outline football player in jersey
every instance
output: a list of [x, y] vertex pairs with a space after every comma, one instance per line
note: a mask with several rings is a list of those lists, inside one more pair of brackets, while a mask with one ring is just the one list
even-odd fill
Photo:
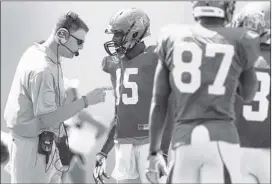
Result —
[[223, 165], [228, 169], [232, 183], [243, 183], [240, 168], [240, 154], [239, 137], [234, 122], [235, 117], [234, 106], [237, 91], [245, 101], [251, 101], [257, 89], [257, 77], [253, 66], [259, 55], [259, 36], [242, 28], [225, 28], [226, 24], [230, 22], [235, 8], [235, 1], [193, 1], [193, 14], [197, 25], [169, 25], [163, 29], [155, 50], [159, 57], [158, 63], [155, 75], [153, 97], [150, 112], [150, 142], [149, 169], [146, 174], [152, 183], [157, 183], [153, 173], [159, 172], [163, 165], [159, 147], [164, 124], [170, 121], [164, 121], [167, 108], [167, 101], [170, 94], [175, 96], [175, 128], [173, 132], [173, 147], [175, 154], [173, 170], [171, 177], [172, 183], [224, 183]]
[[271, 114], [270, 91], [270, 65], [271, 61], [270, 54], [271, 56], [270, 12], [270, 1], [256, 2], [249, 3], [244, 7], [242, 11], [235, 15], [232, 24], [233, 27], [243, 27], [253, 31], [259, 34], [261, 42], [260, 45], [261, 53], [263, 57], [255, 64], [255, 68], [259, 84], [259, 88], [255, 95], [252, 103], [243, 103], [242, 99], [237, 98], [236, 105], [236, 124], [240, 138], [243, 153], [241, 162], [242, 166], [242, 171], [244, 175], [245, 183], [270, 183], [270, 159], [271, 137]]
[[[112, 40], [105, 43], [104, 46], [109, 56], [105, 57], [102, 63], [103, 70], [111, 75], [111, 79], [115, 90], [116, 111], [113, 126], [105, 143], [100, 153], [98, 153], [95, 168], [93, 174], [95, 182], [103, 182], [103, 177], [108, 177], [105, 173], [105, 164], [107, 156], [109, 152], [115, 144], [116, 158], [115, 167], [112, 174], [113, 178], [119, 183], [148, 183], [144, 173], [148, 165], [146, 159], [148, 155], [149, 142], [148, 133], [149, 129], [148, 120], [151, 101], [154, 75], [157, 63], [157, 56], [154, 52], [155, 46], [146, 46], [142, 39], [150, 35], [150, 21], [148, 16], [142, 11], [136, 8], [128, 8], [120, 10], [113, 15], [110, 21], [108, 29], [106, 29], [106, 33], [113, 34]], [[164, 152], [165, 159], [166, 159], [171, 138], [171, 133], [167, 133], [164, 138], [161, 147]], [[167, 127], [168, 131], [172, 131], [172, 127]]]

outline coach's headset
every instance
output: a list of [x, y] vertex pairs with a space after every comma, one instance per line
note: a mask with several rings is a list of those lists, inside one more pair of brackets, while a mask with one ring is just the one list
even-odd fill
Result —
[[[73, 56], [78, 56], [79, 54], [78, 50], [77, 52], [73, 52], [70, 48], [65, 45], [63, 45], [67, 42], [71, 35], [69, 29], [65, 27], [62, 27], [57, 30], [57, 34], [58, 40], [57, 38], [58, 43], [67, 49], [72, 53], [75, 55]], [[70, 11], [66, 14], [66, 18], [68, 21], [68, 26], [71, 26], [73, 22], [77, 21], [78, 17], [79, 16], [75, 13]]]

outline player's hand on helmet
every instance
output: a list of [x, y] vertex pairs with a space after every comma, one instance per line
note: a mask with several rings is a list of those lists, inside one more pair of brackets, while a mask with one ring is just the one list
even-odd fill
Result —
[[160, 152], [153, 156], [151, 154], [148, 158], [149, 162], [149, 166], [146, 172], [146, 176], [150, 183], [159, 183], [159, 179], [163, 176], [167, 176], [168, 174], [167, 166], [166, 163], [165, 159], [162, 154]]
[[88, 105], [94, 105], [105, 101], [106, 92], [104, 91], [108, 90], [112, 90], [112, 87], [104, 87], [100, 88], [97, 88], [88, 93], [87, 93], [86, 97], [88, 102]]
[[106, 173], [106, 154], [100, 152], [100, 153], [97, 154], [96, 157], [95, 167], [93, 171], [93, 177], [96, 184], [100, 183], [104, 184], [103, 176], [104, 177], [108, 179], [110, 178]]

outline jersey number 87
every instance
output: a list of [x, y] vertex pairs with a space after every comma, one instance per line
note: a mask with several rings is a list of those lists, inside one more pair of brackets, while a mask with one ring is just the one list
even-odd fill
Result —
[[[183, 93], [193, 93], [197, 91], [201, 85], [201, 72], [200, 68], [202, 59], [202, 49], [194, 42], [181, 42], [176, 45], [173, 54], [173, 61], [174, 65], [173, 72], [173, 79], [178, 89]], [[214, 81], [213, 84], [209, 85], [208, 90], [208, 94], [215, 95], [225, 95], [225, 88], [224, 84], [230, 67], [232, 62], [232, 59], [234, 55], [234, 46], [226, 44], [208, 43], [206, 47], [205, 57], [215, 57], [217, 53], [222, 53], [223, 57], [222, 62], [220, 66]], [[181, 75], [186, 72], [190, 74], [191, 78], [190, 83], [184, 83], [181, 79], [180, 81]], [[182, 55], [185, 51], [190, 52], [192, 56], [190, 62], [186, 62], [182, 60]]]

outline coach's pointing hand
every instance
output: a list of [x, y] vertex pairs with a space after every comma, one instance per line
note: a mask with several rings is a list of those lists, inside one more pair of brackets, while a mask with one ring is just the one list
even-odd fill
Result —
[[104, 87], [100, 88], [97, 88], [88, 93], [87, 93], [86, 97], [88, 102], [88, 105], [94, 105], [105, 101], [106, 92], [104, 91], [108, 90], [112, 90], [112, 87]]

